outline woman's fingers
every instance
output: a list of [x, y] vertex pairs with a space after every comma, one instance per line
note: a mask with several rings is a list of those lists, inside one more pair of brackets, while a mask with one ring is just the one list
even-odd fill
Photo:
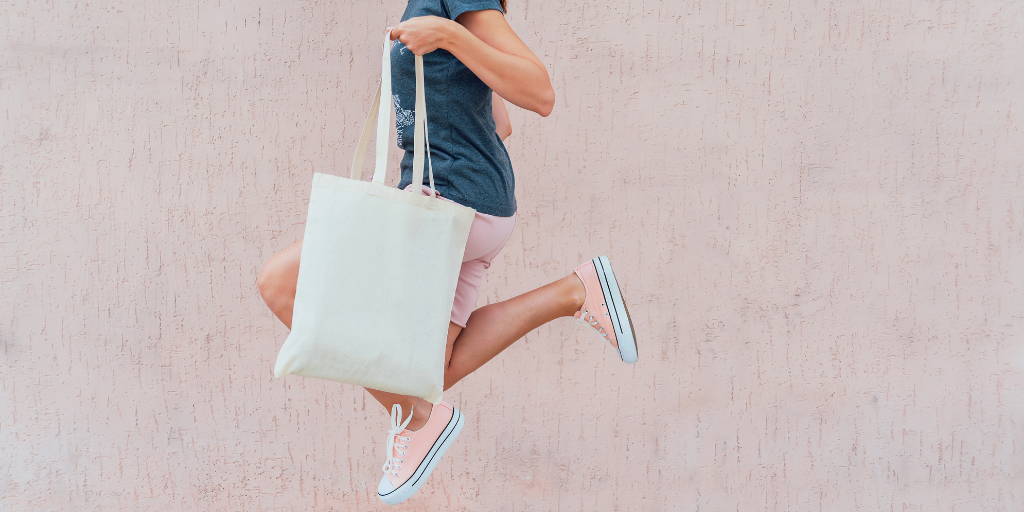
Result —
[[391, 30], [391, 39], [400, 41], [411, 51], [417, 55], [423, 55], [434, 51], [439, 48], [446, 35], [446, 29], [451, 28], [447, 25], [455, 23], [448, 20], [432, 16], [412, 18], [400, 23]]

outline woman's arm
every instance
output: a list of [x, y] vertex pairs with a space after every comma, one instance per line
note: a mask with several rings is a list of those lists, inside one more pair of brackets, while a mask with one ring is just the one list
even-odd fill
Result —
[[418, 55], [429, 53], [439, 48], [449, 51], [472, 71], [497, 94], [516, 105], [544, 116], [549, 115], [554, 105], [554, 93], [548, 73], [540, 61], [513, 31], [500, 12], [493, 10], [463, 12], [455, 21], [433, 16], [410, 18], [392, 29], [391, 38], [400, 40], [409, 50]]
[[492, 113], [495, 123], [496, 133], [502, 141], [508, 138], [512, 133], [512, 129], [506, 108], [502, 99], [497, 93], [492, 92]]

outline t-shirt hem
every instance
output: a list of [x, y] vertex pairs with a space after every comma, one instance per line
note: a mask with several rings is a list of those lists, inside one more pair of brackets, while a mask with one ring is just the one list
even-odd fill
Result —
[[513, 205], [511, 209], [505, 210], [493, 210], [488, 207], [490, 205], [475, 205], [471, 202], [458, 197], [451, 197], [447, 195], [444, 196], [455, 202], [474, 209], [475, 211], [479, 213], [496, 217], [506, 218], [514, 216], [518, 209]]
[[[446, 190], [438, 186], [437, 192], [447, 199], [459, 204], [473, 208], [476, 212], [491, 216], [504, 218], [511, 217], [517, 213], [517, 204], [513, 203], [506, 208], [501, 208], [495, 209], [493, 204], [488, 204], [478, 203], [463, 197], [451, 190]], [[402, 179], [397, 188], [402, 189], [410, 183]]]

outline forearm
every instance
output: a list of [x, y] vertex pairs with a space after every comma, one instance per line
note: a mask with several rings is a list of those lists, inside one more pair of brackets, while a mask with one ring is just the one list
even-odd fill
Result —
[[536, 112], [544, 117], [551, 113], [554, 102], [554, 94], [547, 71], [541, 66], [527, 58], [502, 52], [487, 44], [459, 23], [452, 22], [447, 28], [447, 33], [442, 47], [454, 55], [496, 93], [505, 99], [522, 108]]

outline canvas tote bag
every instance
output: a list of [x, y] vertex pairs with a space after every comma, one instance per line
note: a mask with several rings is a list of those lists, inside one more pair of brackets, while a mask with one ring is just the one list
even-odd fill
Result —
[[[314, 174], [300, 263], [291, 332], [279, 352], [274, 371], [276, 378], [291, 374], [331, 380], [421, 398], [435, 404], [441, 401], [448, 325], [465, 246], [475, 213], [471, 208], [437, 198], [427, 154], [431, 195], [423, 195], [419, 185], [405, 191], [385, 185], [390, 134], [395, 128], [392, 119], [390, 33], [383, 44], [382, 79], [362, 132], [348, 179], [320, 173]], [[416, 85], [413, 184], [423, 183], [424, 154], [428, 143], [422, 56], [415, 56]], [[371, 183], [359, 180], [374, 116], [377, 120], [375, 169]], [[386, 108], [379, 108], [382, 97]]]

